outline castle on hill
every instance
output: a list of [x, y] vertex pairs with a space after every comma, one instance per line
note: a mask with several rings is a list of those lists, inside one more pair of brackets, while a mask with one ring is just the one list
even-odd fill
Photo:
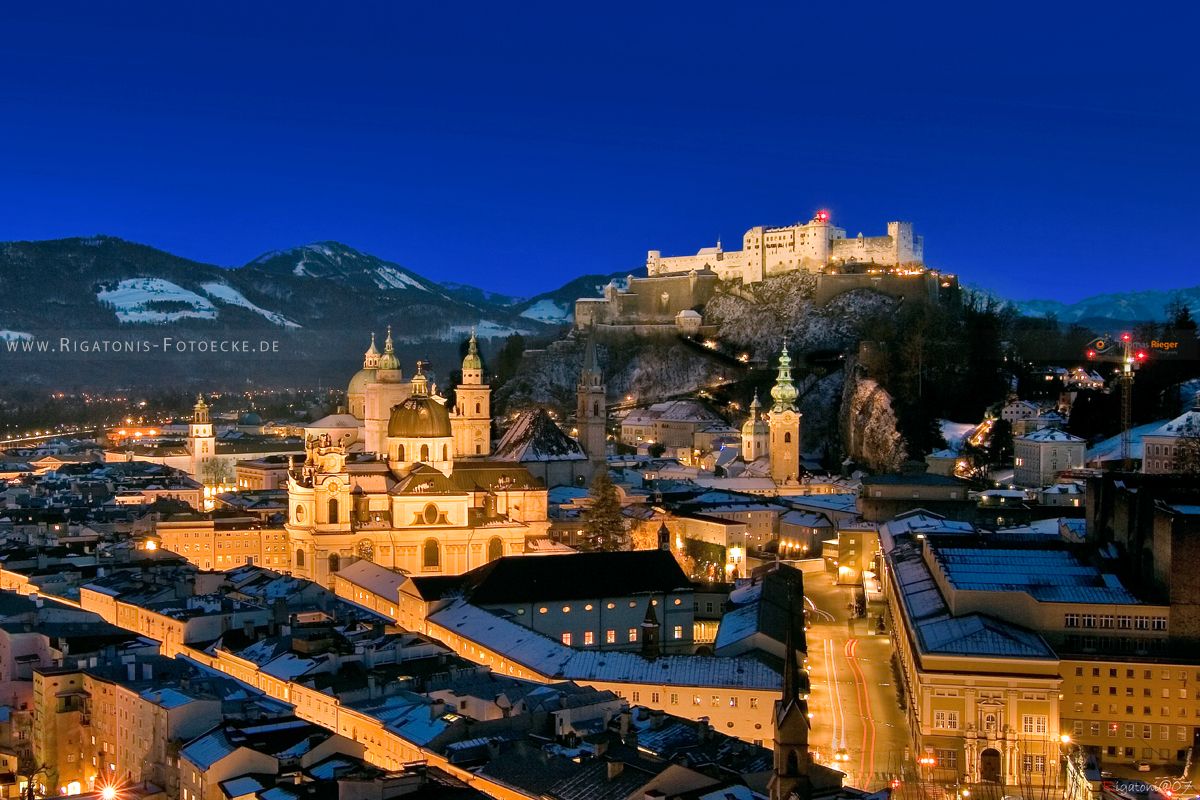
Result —
[[647, 277], [707, 270], [714, 272], [721, 280], [755, 283], [774, 275], [801, 270], [816, 272], [841, 264], [869, 264], [887, 267], [920, 267], [924, 265], [924, 237], [914, 235], [912, 222], [891, 221], [887, 223], [887, 235], [866, 238], [861, 232], [855, 237], [847, 239], [845, 230], [831, 223], [829, 211], [820, 210], [809, 222], [780, 227], [753, 226], [743, 234], [741, 250], [724, 251], [719, 239], [714, 247], [702, 248], [694, 255], [664, 257], [659, 250], [650, 250], [646, 256]]
[[755, 226], [744, 233], [741, 250], [724, 251], [719, 239], [715, 246], [702, 248], [695, 255], [665, 256], [658, 250], [648, 251], [645, 277], [628, 276], [623, 287], [610, 282], [601, 298], [580, 298], [575, 305], [575, 329], [648, 335], [679, 332], [688, 335], [712, 332], [705, 328], [703, 309], [721, 283], [745, 286], [787, 273], [806, 272], [815, 275], [815, 301], [822, 305], [841, 293], [864, 288], [915, 302], [936, 302], [946, 290], [953, 291], [958, 287], [955, 277], [924, 268], [924, 238], [915, 234], [911, 222], [889, 221], [885, 236], [847, 238], [845, 230], [831, 223], [829, 211], [818, 211], [809, 222], [780, 227]]

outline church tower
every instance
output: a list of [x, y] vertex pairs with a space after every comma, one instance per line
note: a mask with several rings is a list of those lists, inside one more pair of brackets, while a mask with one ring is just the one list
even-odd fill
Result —
[[780, 355], [777, 379], [770, 392], [773, 403], [771, 409], [766, 416], [769, 429], [770, 476], [779, 484], [798, 480], [800, 472], [800, 449], [801, 415], [796, 406], [798, 391], [792, 381], [791, 359], [785, 344]]
[[451, 419], [454, 436], [455, 457], [481, 456], [490, 454], [491, 444], [490, 387], [484, 382], [482, 361], [479, 354], [476, 335], [473, 331], [469, 340], [468, 351], [462, 362], [462, 381], [455, 389], [455, 409]]
[[211, 421], [209, 408], [202, 395], [198, 395], [196, 404], [194, 404], [192, 421], [189, 425], [189, 443], [192, 460], [192, 477], [203, 482], [202, 475], [202, 469], [204, 462], [215, 456], [215, 438]]
[[579, 443], [587, 456], [592, 466], [593, 474], [606, 465], [606, 427], [607, 415], [605, 394], [606, 390], [596, 356], [595, 340], [594, 333], [589, 333], [585, 348], [580, 379], [577, 389], [577, 410], [576, 419]]
[[769, 439], [769, 428], [766, 422], [762, 419], [760, 401], [756, 393], [750, 405], [749, 412], [749, 417], [742, 427], [741, 436], [741, 451], [743, 460], [749, 464], [767, 455]]
[[804, 800], [811, 798], [812, 790], [809, 774], [810, 757], [808, 741], [809, 723], [807, 703], [801, 694], [802, 684], [798, 662], [795, 637], [796, 617], [789, 605], [787, 621], [788, 628], [785, 640], [786, 647], [782, 694], [774, 709], [774, 754], [772, 774], [768, 782], [769, 800], [787, 800], [794, 796]]
[[403, 382], [399, 360], [396, 354], [390, 325], [387, 330], [383, 353], [378, 356], [373, 376], [364, 388], [364, 449], [369, 452], [380, 453], [385, 452], [388, 426], [392, 408], [411, 394], [411, 387]]

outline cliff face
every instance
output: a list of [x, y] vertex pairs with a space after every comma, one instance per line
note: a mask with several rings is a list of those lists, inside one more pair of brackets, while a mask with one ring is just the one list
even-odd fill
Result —
[[875, 381], [861, 374], [855, 358], [847, 361], [839, 415], [839, 428], [847, 456], [858, 463], [880, 472], [897, 470], [907, 457], [905, 441], [897, 429], [897, 418], [892, 406], [892, 399], [886, 390]]
[[797, 353], [846, 349], [856, 342], [864, 322], [877, 315], [891, 313], [897, 305], [897, 299], [868, 290], [856, 290], [837, 296], [826, 305], [815, 303], [815, 276], [805, 273], [791, 273], [771, 278], [748, 287], [728, 287], [717, 293], [704, 309], [705, 321], [718, 325], [720, 339], [733, 346], [747, 350], [760, 359], [768, 359], [776, 355], [785, 340], [792, 351]]

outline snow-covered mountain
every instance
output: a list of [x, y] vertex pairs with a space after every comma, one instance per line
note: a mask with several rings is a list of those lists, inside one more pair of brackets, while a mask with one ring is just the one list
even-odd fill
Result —
[[1073, 303], [1043, 299], [1015, 300], [1001, 297], [995, 293], [985, 289], [972, 288], [971, 290], [1010, 304], [1022, 315], [1036, 317], [1054, 316], [1062, 323], [1076, 323], [1102, 328], [1110, 325], [1124, 325], [1141, 322], [1166, 322], [1166, 308], [1176, 300], [1188, 306], [1194, 318], [1200, 315], [1200, 286], [1171, 291], [1157, 290], [1096, 295]]

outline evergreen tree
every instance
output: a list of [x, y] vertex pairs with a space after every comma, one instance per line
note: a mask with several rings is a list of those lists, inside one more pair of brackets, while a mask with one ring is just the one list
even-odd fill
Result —
[[596, 550], [611, 551], [624, 549], [626, 534], [623, 514], [615, 486], [612, 482], [607, 470], [601, 470], [596, 476], [590, 488], [591, 505], [584, 514], [584, 530], [592, 548]]

